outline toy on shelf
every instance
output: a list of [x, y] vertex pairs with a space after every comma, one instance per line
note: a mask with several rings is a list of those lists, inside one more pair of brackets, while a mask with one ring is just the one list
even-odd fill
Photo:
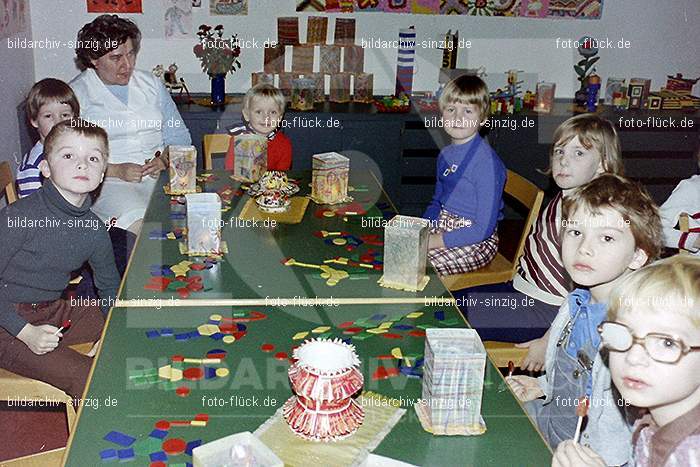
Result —
[[622, 78], [608, 77], [606, 84], [604, 100], [605, 105], [614, 105], [615, 93], [622, 93], [622, 89], [625, 85], [626, 80]]
[[444, 69], [455, 69], [456, 67], [458, 50], [458, 30], [453, 35], [449, 29], [445, 36], [445, 47], [443, 48], [442, 67]]
[[587, 99], [586, 106], [588, 112], [596, 112], [598, 105], [599, 94], [601, 86], [601, 80], [599, 76], [594, 73], [588, 76], [587, 95]]
[[248, 191], [248, 195], [256, 199], [256, 203], [261, 211], [271, 213], [279, 213], [287, 211], [291, 203], [289, 197], [299, 191], [299, 187], [289, 182], [285, 172], [279, 171], [266, 171], [257, 182], [250, 186]]
[[541, 82], [537, 84], [536, 103], [533, 111], [540, 113], [549, 113], [553, 110], [556, 83], [549, 83]]
[[185, 195], [187, 210], [187, 247], [189, 255], [207, 255], [221, 252], [221, 200], [217, 193], [197, 193]]
[[596, 56], [598, 53], [598, 49], [595, 45], [596, 41], [591, 37], [585, 36], [578, 40], [579, 45], [578, 50], [579, 54], [583, 57], [574, 67], [580, 83], [580, 88], [575, 94], [575, 101], [578, 106], [585, 106], [588, 98], [588, 94], [586, 90], [587, 84], [588, 76], [596, 71], [593, 65], [601, 58]]
[[401, 215], [397, 215], [385, 225], [384, 274], [378, 283], [384, 287], [412, 291], [418, 291], [424, 289], [430, 278], [425, 274], [427, 258], [428, 237], [429, 233], [428, 223], [426, 219]]
[[153, 68], [152, 72], [155, 76], [160, 78], [168, 91], [172, 94], [177, 91], [179, 91], [178, 96], [181, 100], [183, 91], [186, 93], [186, 102], [189, 103], [192, 101], [189, 91], [183, 78], [177, 78], [176, 74], [178, 67], [174, 62], [169, 66], [167, 71], [165, 71], [163, 65], [160, 64]]
[[312, 160], [312, 190], [311, 197], [317, 204], [335, 204], [348, 202], [353, 199], [347, 196], [350, 165], [350, 161], [347, 157], [335, 152], [330, 152], [313, 155]]
[[291, 108], [295, 110], [299, 110], [303, 111], [308, 110], [312, 110], [314, 106], [314, 92], [316, 84], [314, 80], [305, 78], [301, 78], [292, 80]]
[[386, 96], [380, 99], [375, 99], [373, 102], [379, 113], [400, 113], [409, 112], [411, 108], [410, 105], [410, 101], [408, 95], [403, 94], [398, 97], [392, 96]]
[[491, 104], [491, 115], [502, 114], [512, 114], [521, 111], [524, 107], [524, 102], [522, 95], [521, 85], [523, 81], [518, 79], [518, 73], [522, 73], [522, 70], [510, 70], [506, 72], [507, 80], [506, 90], [498, 89], [490, 94]]
[[668, 75], [667, 83], [665, 89], [671, 91], [675, 92], [679, 94], [691, 94], [693, 86], [695, 85], [700, 78], [693, 79], [683, 78], [682, 73], [678, 73], [674, 76]]
[[308, 440], [328, 442], [341, 440], [350, 436], [361, 426], [364, 420], [364, 409], [352, 396], [360, 392], [364, 384], [363, 373], [359, 370], [360, 362], [354, 347], [337, 338], [333, 340], [325, 339], [314, 339], [306, 341], [293, 351], [295, 361], [288, 371], [290, 383], [295, 394], [284, 404], [283, 415], [291, 430], [300, 437]]
[[629, 109], [642, 109], [646, 107], [651, 85], [651, 79], [636, 78], [632, 78], [629, 83], [628, 88], [627, 95], [629, 99]]
[[196, 193], [196, 166], [197, 154], [194, 146], [180, 146], [170, 145], [165, 148], [169, 159], [169, 173], [170, 177], [169, 194], [174, 195], [178, 195], [190, 193]]
[[430, 328], [426, 331], [423, 371], [422, 396], [423, 403], [414, 405], [417, 414], [422, 426], [425, 430], [437, 435], [479, 435], [485, 433], [486, 426], [480, 412], [482, 400], [486, 356], [486, 352], [482, 342], [476, 331], [472, 329], [456, 329]]
[[234, 167], [232, 177], [235, 180], [246, 182], [256, 182], [267, 169], [267, 139], [261, 136], [254, 134], [242, 134], [234, 137]]

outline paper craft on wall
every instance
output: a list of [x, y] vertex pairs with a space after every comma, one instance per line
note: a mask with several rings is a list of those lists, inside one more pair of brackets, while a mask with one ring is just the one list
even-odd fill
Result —
[[322, 11], [320, 12], [326, 11], [326, 0], [296, 0], [296, 12], [303, 11]]
[[440, 0], [413, 0], [411, 7], [411, 12], [414, 14], [438, 14], [440, 10]]
[[415, 54], [416, 32], [415, 28], [411, 27], [412, 28], [400, 29], [399, 34], [399, 45], [397, 63], [395, 95], [398, 96], [401, 94], [411, 95], [412, 91], [413, 78], [415, 58]]
[[192, 5], [191, 0], [163, 0], [163, 6], [165, 10], [164, 17], [165, 39], [177, 39], [192, 37]]
[[264, 72], [269, 73], [279, 73], [284, 72], [285, 60], [285, 49], [283, 45], [279, 45], [275, 47], [268, 47], [264, 48]]
[[313, 16], [308, 18], [307, 25], [307, 44], [325, 44], [327, 36], [328, 24], [328, 17]]
[[409, 0], [382, 0], [383, 6], [383, 10], [387, 12], [398, 13], [407, 13], [411, 12]]
[[142, 13], [142, 0], [87, 0], [87, 13]]
[[603, 0], [549, 0], [549, 17], [556, 17], [582, 18], [586, 19], [599, 19], [602, 15], [602, 6]]
[[326, 0], [326, 12], [353, 12], [354, 6], [352, 0]]
[[314, 55], [314, 45], [293, 45], [292, 66], [292, 72], [297, 73], [313, 73]]
[[343, 46], [344, 51], [343, 66], [343, 71], [351, 73], [362, 73], [364, 70], [364, 48], [357, 46]]
[[192, 7], [197, 8], [201, 7], [201, 4], [202, 0], [191, 0], [191, 3]]
[[520, 12], [520, 16], [527, 17], [543, 18], [547, 16], [549, 4], [549, 0], [521, 0]]
[[351, 18], [336, 18], [335, 25], [334, 44], [341, 45], [349, 44], [351, 45], [355, 43], [355, 32], [356, 26], [355, 19]]
[[248, 0], [210, 0], [210, 15], [248, 15]]
[[441, 0], [439, 13], [443, 15], [463, 15], [468, 13], [467, 4], [468, 6], [468, 1], [462, 0]]
[[354, 0], [354, 7], [355, 11], [364, 12], [379, 12], [383, 11], [381, 0]]
[[278, 44], [283, 45], [296, 45], [300, 43], [299, 38], [299, 23], [297, 17], [278, 17]]
[[320, 72], [326, 74], [334, 74], [340, 72], [340, 61], [341, 47], [334, 45], [320, 45]]
[[0, 37], [4, 38], [12, 36], [20, 32], [26, 31], [27, 15], [26, 0], [5, 0], [4, 5], [0, 3], [0, 18], [3, 18], [0, 22]]

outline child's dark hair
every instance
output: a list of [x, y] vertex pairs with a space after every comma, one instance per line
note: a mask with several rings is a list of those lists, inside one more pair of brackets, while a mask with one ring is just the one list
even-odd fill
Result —
[[104, 150], [103, 153], [106, 159], [108, 157], [109, 151], [108, 136], [106, 131], [95, 124], [79, 118], [62, 121], [54, 126], [44, 140], [44, 152], [48, 158], [54, 153], [56, 141], [59, 137], [66, 133], [71, 133], [98, 140], [102, 145]]
[[129, 19], [121, 18], [116, 15], [105, 14], [99, 16], [89, 23], [83, 26], [78, 33], [76, 52], [78, 64], [84, 69], [89, 68], [95, 68], [91, 61], [98, 59], [108, 53], [125, 43], [128, 39], [132, 39], [134, 49], [137, 53], [140, 47], [141, 33], [137, 25]]
[[80, 108], [78, 100], [70, 86], [63, 81], [52, 78], [45, 78], [33, 85], [26, 99], [27, 115], [30, 121], [38, 119], [40, 107], [48, 103], [56, 102], [69, 105], [71, 107], [74, 117], [79, 117], [80, 112]]
[[582, 207], [595, 215], [599, 214], [599, 210], [606, 207], [615, 209], [629, 226], [635, 240], [635, 245], [646, 252], [650, 262], [658, 258], [662, 250], [663, 244], [662, 226], [657, 206], [648, 193], [646, 189], [636, 182], [614, 174], [606, 173], [599, 176], [576, 190], [564, 198], [562, 208], [562, 220], [567, 221], [573, 216], [576, 210]]

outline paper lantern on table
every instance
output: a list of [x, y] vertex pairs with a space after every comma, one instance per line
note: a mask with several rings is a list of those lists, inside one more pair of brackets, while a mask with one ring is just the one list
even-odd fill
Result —
[[345, 103], [350, 101], [351, 74], [347, 73], [339, 73], [331, 75], [330, 83], [330, 96], [329, 100], [332, 102], [341, 103]]
[[397, 215], [388, 222], [385, 228], [384, 269], [384, 274], [378, 283], [385, 287], [413, 291], [422, 290], [430, 279], [425, 273], [427, 258], [429, 228], [427, 219], [408, 216]]
[[290, 383], [295, 394], [284, 404], [283, 415], [291, 430], [297, 435], [307, 440], [328, 442], [341, 440], [350, 436], [361, 426], [364, 419], [364, 409], [351, 397], [363, 388], [363, 376], [359, 369], [360, 362], [353, 346], [339, 340], [315, 339], [303, 343], [293, 353], [295, 361], [288, 371]]
[[169, 161], [169, 173], [170, 177], [169, 192], [174, 195], [192, 193], [196, 193], [196, 165], [197, 153], [194, 146], [183, 146], [169, 145], [166, 149]]
[[314, 99], [313, 97], [314, 103], [325, 102], [325, 75], [321, 73], [308, 73], [304, 74], [304, 78], [312, 80], [314, 84]]
[[332, 152], [327, 153], [317, 154], [312, 157], [312, 190], [311, 197], [317, 204], [336, 204], [346, 202], [350, 200], [347, 194], [348, 190], [349, 169], [350, 163], [348, 158], [338, 153]]
[[264, 72], [269, 73], [281, 73], [285, 71], [285, 47], [281, 45], [278, 45], [274, 47], [264, 47]]
[[193, 255], [205, 255], [220, 252], [221, 232], [221, 200], [218, 194], [214, 193], [195, 193], [185, 195], [187, 210], [187, 238], [188, 254]]
[[354, 92], [353, 101], [360, 102], [369, 103], [373, 102], [373, 74], [369, 73], [357, 73], [354, 78]]
[[287, 72], [279, 74], [279, 88], [282, 93], [287, 101], [291, 101], [292, 90], [293, 86], [293, 80], [299, 78], [300, 75], [296, 73], [290, 73]]
[[312, 110], [314, 106], [314, 96], [315, 82], [311, 79], [301, 78], [292, 80], [291, 108], [297, 110]]
[[542, 82], [537, 84], [536, 90], [537, 90], [536, 102], [534, 110], [539, 113], [550, 113], [553, 108], [554, 104], [554, 99], [556, 83], [548, 83]]
[[236, 180], [246, 182], [256, 182], [267, 169], [267, 139], [261, 136], [254, 134], [241, 134], [233, 137], [234, 153], [234, 165], [232, 177]]

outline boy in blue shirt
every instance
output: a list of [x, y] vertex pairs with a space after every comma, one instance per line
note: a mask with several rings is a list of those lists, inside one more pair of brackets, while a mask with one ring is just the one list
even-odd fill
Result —
[[596, 327], [605, 319], [612, 290], [629, 274], [659, 255], [662, 243], [661, 223], [657, 208], [646, 191], [633, 182], [613, 174], [603, 174], [564, 199], [562, 221], [562, 260], [567, 272], [579, 287], [569, 294], [552, 325], [545, 358], [545, 375], [539, 378], [516, 376], [509, 378], [509, 383], [518, 397], [527, 402], [526, 407], [551, 447], [555, 448], [563, 441], [574, 437], [578, 420], [576, 407], [582, 397], [587, 397], [590, 406], [580, 442], [599, 453], [608, 465], [622, 465], [628, 461], [631, 442], [631, 427], [619, 396], [613, 392], [610, 373], [598, 351], [601, 343]]
[[499, 157], [486, 141], [479, 136], [478, 131], [487, 119], [490, 106], [488, 88], [479, 77], [466, 75], [455, 79], [446, 85], [440, 97], [439, 104], [442, 115], [442, 125], [453, 143], [442, 149], [438, 157], [435, 194], [423, 217], [431, 221], [428, 249], [428, 259], [440, 275], [459, 274], [479, 269], [489, 264], [497, 253], [498, 239], [496, 229], [503, 205], [502, 194], [506, 179], [506, 169]]

